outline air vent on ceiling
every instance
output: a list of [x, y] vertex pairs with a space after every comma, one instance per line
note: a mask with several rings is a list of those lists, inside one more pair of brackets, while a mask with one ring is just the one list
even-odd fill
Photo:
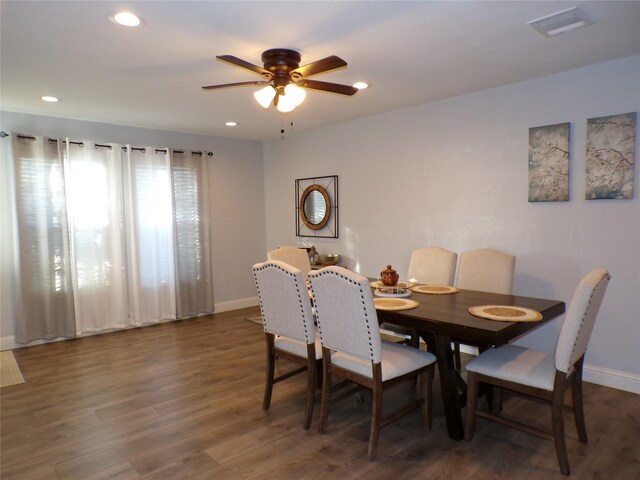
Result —
[[549, 15], [540, 18], [526, 23], [546, 37], [550, 37], [574, 30], [578, 28], [592, 24], [592, 23], [576, 6], [568, 9]]

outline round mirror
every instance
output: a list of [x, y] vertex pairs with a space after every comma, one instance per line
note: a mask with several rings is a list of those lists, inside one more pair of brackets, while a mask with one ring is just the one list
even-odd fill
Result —
[[311, 191], [305, 200], [304, 209], [304, 213], [308, 221], [316, 226], [321, 223], [326, 213], [326, 205], [323, 195], [318, 191]]
[[308, 187], [303, 193], [300, 199], [300, 214], [304, 223], [309, 229], [316, 230], [322, 229], [326, 224], [329, 218], [331, 207], [329, 197], [327, 191], [321, 186], [315, 184]]

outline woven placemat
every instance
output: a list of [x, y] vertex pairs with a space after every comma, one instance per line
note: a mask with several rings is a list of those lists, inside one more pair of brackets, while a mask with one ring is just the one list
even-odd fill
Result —
[[401, 298], [374, 298], [374, 302], [376, 309], [381, 310], [393, 311], [406, 310], [415, 308], [419, 306], [418, 302], [413, 300]]
[[416, 285], [410, 288], [413, 292], [426, 294], [437, 295], [442, 295], [458, 293], [459, 289], [455, 287], [451, 286], [439, 285]]
[[541, 320], [544, 317], [538, 312], [528, 308], [512, 306], [494, 305], [485, 305], [483, 306], [475, 306], [469, 308], [469, 312], [473, 315], [481, 318], [500, 321], [519, 322], [533, 322]]

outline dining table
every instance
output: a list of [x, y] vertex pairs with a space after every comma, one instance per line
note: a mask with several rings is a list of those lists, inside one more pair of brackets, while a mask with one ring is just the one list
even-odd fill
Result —
[[[565, 313], [565, 303], [562, 301], [516, 295], [509, 295], [451, 288], [454, 293], [443, 294], [411, 293], [410, 299], [418, 303], [414, 308], [402, 310], [377, 310], [379, 323], [391, 323], [407, 329], [415, 329], [431, 351], [436, 355], [444, 410], [449, 437], [457, 441], [464, 439], [464, 429], [462, 413], [466, 400], [466, 384], [454, 364], [452, 341], [477, 346], [480, 350], [508, 343]], [[520, 307], [533, 310], [540, 313], [542, 318], [536, 321], [500, 321], [483, 318], [470, 314], [470, 308], [487, 305]]]

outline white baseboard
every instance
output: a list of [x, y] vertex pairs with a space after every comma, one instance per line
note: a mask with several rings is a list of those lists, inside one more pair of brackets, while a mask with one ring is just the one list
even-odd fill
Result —
[[255, 306], [259, 305], [258, 299], [256, 295], [256, 297], [249, 297], [225, 302], [215, 303], [214, 306], [214, 312], [219, 313], [234, 310]]
[[[584, 381], [633, 393], [640, 394], [640, 375], [637, 375], [605, 368], [588, 365], [583, 365], [583, 379]], [[461, 352], [476, 356], [478, 355], [478, 348], [461, 344], [460, 348]]]
[[15, 340], [15, 336], [9, 336], [0, 338], [0, 349], [1, 351], [14, 349], [43, 344], [67, 340], [70, 338], [66, 337], [58, 337], [54, 339], [48, 340], [45, 339], [41, 340], [35, 340], [27, 345], [18, 343]]
[[592, 383], [617, 389], [627, 391], [633, 393], [640, 394], [640, 375], [632, 374], [594, 366], [584, 365], [583, 370], [583, 380]]
[[11, 350], [15, 348], [15, 336], [11, 335], [13, 336], [10, 336], [0, 337], [0, 351]]

